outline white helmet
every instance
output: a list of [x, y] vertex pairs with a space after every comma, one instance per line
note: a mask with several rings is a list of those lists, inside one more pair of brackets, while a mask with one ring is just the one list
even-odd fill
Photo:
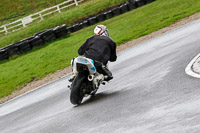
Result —
[[101, 35], [109, 37], [109, 32], [106, 26], [102, 25], [97, 25], [94, 30], [94, 34], [97, 35]]

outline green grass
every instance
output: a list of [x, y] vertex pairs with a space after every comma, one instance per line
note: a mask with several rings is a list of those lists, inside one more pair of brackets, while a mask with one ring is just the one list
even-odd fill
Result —
[[[2, 25], [21, 18], [29, 15], [39, 11], [45, 8], [47, 8], [55, 5], [65, 1], [66, 0], [1, 0], [0, 5], [0, 20], [6, 19], [8, 20], [0, 21], [0, 25]], [[14, 17], [14, 16], [18, 16], [19, 17]]]
[[55, 27], [59, 25], [65, 24], [68, 26], [72, 25], [73, 24], [77, 21], [84, 18], [87, 18], [88, 16], [96, 14], [114, 5], [115, 5], [128, 0], [87, 0], [87, 1], [81, 4], [77, 7], [76, 8], [72, 8], [69, 10], [63, 11], [62, 13], [58, 13], [52, 16], [45, 19], [41, 22], [36, 21], [38, 22], [33, 23], [26, 28], [23, 28], [22, 30], [8, 34], [9, 35], [0, 35], [0, 48], [16, 42], [28, 37], [33, 36], [34, 34], [43, 30]]
[[[77, 51], [80, 46], [85, 40], [87, 38], [93, 35], [93, 30], [95, 25], [83, 29], [77, 32], [72, 34], [69, 38], [61, 39], [54, 42], [41, 47], [35, 49], [29, 53], [22, 55], [15, 59], [7, 61], [0, 62], [0, 98], [5, 96], [11, 94], [14, 90], [19, 89], [24, 85], [34, 79], [39, 79], [46, 76], [47, 74], [55, 72], [56, 70], [63, 69], [70, 65], [70, 61], [73, 57], [78, 55]], [[106, 25], [109, 29], [110, 35], [118, 44], [123, 43], [136, 38], [140, 37], [167, 26], [183, 18], [191, 15], [195, 13], [200, 11], [200, 1], [194, 0], [168, 0], [170, 1], [162, 0], [157, 0], [157, 1], [132, 11], [100, 23]]]

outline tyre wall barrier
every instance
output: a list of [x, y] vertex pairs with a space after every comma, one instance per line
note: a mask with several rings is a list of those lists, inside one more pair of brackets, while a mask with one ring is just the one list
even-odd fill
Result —
[[120, 6], [120, 10], [122, 14], [128, 11], [128, 3], [125, 3]]
[[106, 19], [109, 19], [113, 17], [113, 15], [112, 10], [110, 10], [104, 13]]
[[135, 0], [136, 7], [140, 7], [144, 5], [146, 0]]
[[9, 58], [9, 56], [26, 52], [30, 51], [33, 47], [44, 45], [45, 43], [53, 41], [59, 38], [65, 37], [71, 33], [75, 32], [85, 27], [96, 24], [97, 23], [113, 17], [127, 12], [152, 2], [156, 0], [130, 0], [127, 2], [122, 3], [117, 6], [112, 7], [107, 10], [108, 11], [100, 12], [100, 13], [96, 15], [90, 16], [87, 18], [78, 22], [77, 22], [71, 26], [67, 27], [66, 24], [65, 24], [58, 26], [55, 27], [51, 29], [47, 29], [43, 31], [37, 33], [33, 36], [20, 41], [0, 49], [0, 60], [4, 60]]
[[60, 26], [58, 26], [52, 29], [54, 34], [55, 34], [55, 37], [58, 38], [65, 37], [66, 36], [68, 32], [65, 24], [64, 24]]
[[84, 28], [88, 26], [89, 26], [89, 24], [88, 20], [83, 20], [85, 21], [81, 21], [80, 24], [79, 22], [80, 28]]
[[7, 51], [4, 49], [0, 49], [0, 60], [5, 60], [9, 58]]
[[88, 20], [89, 25], [92, 25], [97, 23], [97, 19], [95, 15], [94, 17], [90, 17]]
[[145, 0], [145, 4], [151, 3], [152, 2], [156, 0]]
[[39, 46], [43, 45], [44, 43], [44, 41], [38, 36], [34, 36], [30, 38], [29, 41], [29, 42], [32, 47]]
[[73, 26], [71, 26], [67, 27], [67, 29], [69, 34], [74, 32], [74, 30]]
[[74, 31], [75, 32], [81, 29], [79, 23], [78, 23], [76, 24], [75, 24], [72, 26]]
[[100, 13], [102, 14], [98, 14], [96, 17], [98, 22], [100, 22], [106, 20], [106, 17], [104, 13]]
[[50, 42], [56, 40], [56, 38], [55, 34], [54, 34], [52, 29], [47, 29], [49, 30], [45, 30], [41, 32], [38, 34], [35, 35], [38, 36], [45, 42]]
[[127, 4], [128, 7], [129, 12], [130, 11], [137, 8], [135, 2], [136, 1], [132, 1], [131, 3], [131, 1], [127, 3], [128, 5]]
[[17, 47], [18, 47], [20, 52], [22, 53], [27, 52], [31, 50], [32, 50], [32, 46], [30, 44], [28, 40], [23, 40], [23, 41], [16, 43]]
[[4, 48], [7, 52], [8, 54], [8, 56], [12, 56], [16, 54], [19, 54], [20, 52], [20, 51], [17, 45], [16, 44], [16, 43], [13, 44], [8, 46]]
[[121, 14], [120, 7], [116, 7], [111, 10], [113, 15], [113, 16], [120, 15]]

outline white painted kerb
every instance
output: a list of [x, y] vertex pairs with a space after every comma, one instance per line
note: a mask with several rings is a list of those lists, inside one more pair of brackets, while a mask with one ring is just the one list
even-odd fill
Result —
[[[187, 74], [193, 77], [200, 78], [200, 74], [197, 74], [200, 73], [200, 67], [199, 63], [200, 59], [200, 54], [198, 54], [187, 66], [185, 70], [186, 74]], [[195, 71], [193, 66], [193, 65], [195, 65]], [[195, 73], [196, 71], [197, 73]]]

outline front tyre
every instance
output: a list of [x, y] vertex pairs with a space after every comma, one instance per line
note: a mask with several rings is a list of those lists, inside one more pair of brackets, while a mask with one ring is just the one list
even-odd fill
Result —
[[86, 80], [86, 74], [82, 73], [78, 73], [78, 74], [74, 80], [71, 87], [70, 100], [72, 104], [77, 105], [81, 104], [82, 100], [84, 96], [82, 92], [82, 88], [84, 81], [85, 78]]

